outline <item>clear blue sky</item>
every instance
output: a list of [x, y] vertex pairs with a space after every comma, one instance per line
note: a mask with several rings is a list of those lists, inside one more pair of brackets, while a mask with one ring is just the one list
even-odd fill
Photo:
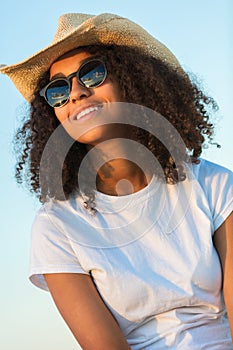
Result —
[[[233, 2], [229, 0], [151, 0], [137, 1], [133, 0], [101, 1], [92, 0], [81, 2], [73, 0], [57, 1], [31, 1], [27, 0], [15, 1], [2, 1], [0, 16], [0, 63], [10, 64], [22, 60], [50, 43], [56, 29], [58, 16], [64, 13], [73, 12], [93, 13], [110, 12], [126, 16], [140, 24], [172, 50], [185, 68], [197, 74], [202, 81], [205, 88], [217, 101], [220, 107], [218, 119], [216, 140], [222, 145], [222, 149], [210, 148], [204, 153], [205, 158], [221, 164], [233, 170], [232, 145], [233, 118], [232, 114], [233, 58], [233, 28], [232, 24]], [[73, 350], [79, 348], [55, 308], [48, 293], [41, 291], [30, 284], [28, 277], [30, 234], [30, 227], [38, 205], [35, 199], [24, 190], [16, 185], [13, 177], [14, 159], [11, 142], [13, 134], [25, 105], [23, 99], [6, 76], [0, 76], [1, 127], [0, 133], [1, 171], [0, 189], [1, 193], [1, 224], [0, 228], [1, 254], [1, 311], [0, 348], [6, 350], [20, 349], [25, 350]]]

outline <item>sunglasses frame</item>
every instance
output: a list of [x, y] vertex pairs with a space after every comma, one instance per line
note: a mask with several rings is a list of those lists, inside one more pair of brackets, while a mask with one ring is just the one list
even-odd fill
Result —
[[[60, 108], [64, 106], [64, 105], [68, 103], [70, 97], [70, 93], [72, 88], [72, 78], [75, 77], [81, 86], [88, 89], [92, 89], [98, 87], [103, 84], [106, 78], [108, 73], [107, 70], [105, 63], [100, 59], [96, 58], [89, 60], [85, 62], [79, 67], [77, 71], [72, 73], [65, 77], [61, 77], [50, 81], [45, 87], [41, 89], [40, 94], [52, 108]], [[91, 62], [93, 62], [96, 61], [100, 63], [104, 66], [105, 70], [104, 78], [103, 79], [100, 83], [95, 86], [91, 87], [86, 86], [85, 83], [82, 82], [79, 77], [79, 73], [82, 68]], [[57, 81], [64, 81], [68, 84], [69, 90], [69, 96], [66, 101], [62, 105], [58, 106], [52, 106], [49, 102], [46, 95], [48, 88]]]

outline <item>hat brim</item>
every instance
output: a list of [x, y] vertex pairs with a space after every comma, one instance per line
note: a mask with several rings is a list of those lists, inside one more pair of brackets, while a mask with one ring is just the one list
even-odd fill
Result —
[[67, 52], [80, 47], [92, 45], [122, 45], [130, 47], [134, 47], [145, 54], [159, 59], [165, 62], [175, 70], [185, 74], [178, 61], [168, 48], [152, 36], [140, 26], [133, 22], [125, 18], [111, 14], [101, 14], [96, 16], [79, 14], [84, 17], [84, 21], [76, 28], [60, 39], [58, 39], [48, 46], [25, 60], [16, 64], [1, 67], [0, 72], [9, 76], [16, 87], [28, 102], [32, 100], [35, 89], [42, 74], [47, 71], [55, 60]]

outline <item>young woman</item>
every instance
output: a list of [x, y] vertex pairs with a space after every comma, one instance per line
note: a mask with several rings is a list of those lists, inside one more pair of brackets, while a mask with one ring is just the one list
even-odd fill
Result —
[[215, 102], [204, 94], [190, 79], [171, 52], [139, 26], [125, 18], [110, 14], [95, 15], [69, 14], [61, 17], [53, 43], [21, 63], [1, 68], [1, 72], [8, 75], [31, 106], [30, 115], [16, 135], [19, 148], [24, 145], [18, 164], [16, 176], [18, 181], [22, 181], [24, 175], [28, 176], [32, 191], [38, 194], [43, 205], [36, 216], [32, 230], [31, 281], [41, 288], [49, 290], [60, 312], [83, 349], [103, 350], [146, 349], [232, 349], [233, 319], [232, 277], [233, 255], [233, 175], [229, 170], [200, 158], [203, 143], [207, 140], [212, 141], [213, 128], [207, 111], [217, 108]]

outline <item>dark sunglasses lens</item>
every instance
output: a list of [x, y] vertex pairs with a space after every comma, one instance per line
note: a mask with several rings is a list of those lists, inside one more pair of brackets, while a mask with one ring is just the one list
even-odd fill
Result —
[[79, 81], [85, 85], [85, 87], [89, 88], [93, 88], [98, 86], [103, 83], [106, 77], [107, 73], [105, 65], [101, 61], [97, 60], [93, 60], [85, 64], [80, 68], [78, 77]]
[[55, 107], [60, 107], [66, 103], [68, 101], [70, 93], [70, 90], [68, 82], [66, 80], [60, 79], [61, 80], [57, 80], [50, 84], [46, 91], [46, 98], [50, 106]]

